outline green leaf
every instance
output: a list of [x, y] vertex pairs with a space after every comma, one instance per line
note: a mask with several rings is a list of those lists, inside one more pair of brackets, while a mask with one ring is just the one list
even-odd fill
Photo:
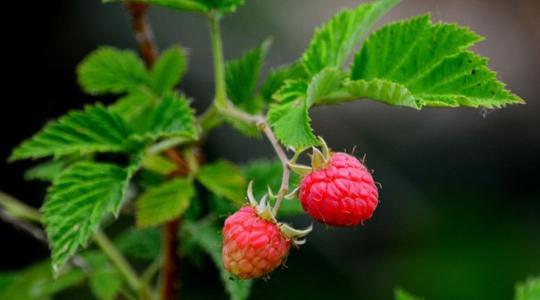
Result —
[[197, 132], [195, 126], [195, 120], [193, 112], [189, 106], [188, 101], [184, 98], [175, 94], [168, 94], [152, 109], [146, 112], [143, 128], [138, 131], [132, 138], [139, 141], [144, 140], [155, 141], [162, 138], [175, 137], [184, 138], [187, 140], [193, 140], [197, 138]]
[[230, 273], [225, 270], [222, 259], [221, 250], [222, 238], [219, 229], [211, 223], [212, 220], [207, 219], [196, 223], [192, 222], [185, 222], [183, 227], [186, 232], [189, 233], [191, 239], [202, 247], [209, 255], [220, 272], [221, 278], [229, 295], [231, 300], [246, 300], [249, 296], [252, 284], [252, 280], [242, 280], [231, 278]]
[[[108, 106], [109, 111], [119, 115], [130, 124], [137, 121], [141, 114], [145, 114], [149, 109], [154, 102], [153, 96], [143, 92], [139, 91], [135, 91], [126, 95], [119, 99], [114, 103]], [[132, 125], [132, 127], [138, 127], [133, 125]]]
[[53, 269], [57, 272], [81, 246], [85, 247], [92, 234], [97, 231], [102, 220], [111, 213], [118, 215], [129, 179], [136, 167], [132, 166], [126, 169], [108, 163], [86, 162], [80, 162], [74, 164], [54, 180], [53, 184], [48, 193], [46, 201], [42, 209], [47, 233], [51, 244]]
[[165, 176], [170, 174], [177, 169], [177, 165], [171, 161], [162, 156], [158, 154], [159, 155], [145, 155], [142, 164], [145, 169], [161, 175]]
[[133, 258], [148, 260], [153, 260], [159, 256], [161, 249], [161, 231], [155, 228], [147, 228], [139, 229], [131, 228], [119, 236], [115, 242], [123, 253]]
[[82, 270], [71, 268], [54, 278], [50, 268], [50, 262], [49, 260], [37, 263], [20, 271], [5, 273], [0, 273], [0, 299], [33, 300], [40, 300], [51, 299], [53, 295], [66, 289], [83, 283], [86, 276]]
[[269, 110], [268, 119], [270, 124], [274, 130], [277, 137], [284, 145], [295, 147], [303, 147], [317, 144], [318, 142], [310, 125], [310, 118], [308, 112], [310, 107], [338, 87], [344, 75], [339, 71], [333, 68], [326, 68], [316, 75], [307, 86], [297, 81], [287, 81], [285, 85], [277, 92], [275, 96], [280, 99], [281, 103], [272, 105]]
[[226, 76], [227, 95], [234, 104], [245, 111], [252, 113], [255, 113], [260, 111], [262, 107], [262, 102], [260, 98], [255, 97], [255, 92], [263, 63], [271, 41], [267, 39], [259, 46], [247, 52], [239, 59], [227, 62], [225, 68]]
[[[239, 108], [252, 114], [258, 113], [263, 109], [263, 99], [255, 94], [262, 66], [271, 41], [267, 39], [259, 46], [245, 53], [241, 58], [227, 62], [225, 69], [227, 93], [228, 98]], [[260, 132], [256, 125], [233, 118], [227, 118], [227, 121], [238, 130], [246, 135], [255, 137], [260, 135]]]
[[354, 9], [343, 10], [330, 19], [326, 24], [316, 30], [308, 48], [304, 53], [302, 59], [304, 66], [309, 74], [314, 75], [327, 67], [341, 68], [346, 61], [350, 54], [360, 43], [362, 37], [366, 34], [376, 21], [386, 14], [393, 7], [401, 1], [398, 0], [382, 0], [360, 5]]
[[241, 169], [232, 163], [224, 161], [219, 161], [217, 162], [203, 165], [196, 176], [200, 183], [213, 193], [217, 195], [225, 198], [234, 203], [235, 205], [240, 206], [245, 203], [245, 196], [246, 184]]
[[395, 292], [395, 300], [420, 300], [420, 299], [407, 292], [404, 290], [400, 289], [396, 289]]
[[11, 161], [30, 158], [35, 159], [49, 156], [80, 155], [96, 152], [121, 152], [126, 150], [125, 140], [131, 133], [126, 123], [117, 115], [109, 111], [99, 104], [94, 106], [87, 106], [84, 111], [75, 111], [71, 112], [57, 120], [46, 125], [43, 129], [28, 140], [25, 141], [14, 150], [10, 158]]
[[71, 164], [77, 160], [73, 158], [61, 158], [59, 159], [46, 161], [46, 162], [39, 164], [27, 170], [24, 174], [25, 180], [31, 180], [52, 181], [67, 167]]
[[420, 108], [424, 106], [447, 107], [465, 106], [494, 108], [516, 103], [523, 103], [522, 99], [505, 90], [504, 85], [496, 79], [496, 74], [487, 67], [487, 60], [466, 49], [483, 38], [466, 28], [442, 23], [432, 24], [429, 15], [425, 15], [405, 21], [398, 22], [385, 26], [371, 35], [364, 44], [360, 52], [356, 55], [351, 72], [351, 82], [346, 83], [347, 90], [356, 98], [369, 97], [389, 104]]
[[[238, 6], [244, 4], [245, 0], [133, 0], [133, 2], [139, 2], [157, 5], [172, 9], [191, 12], [202, 13], [208, 13], [211, 11], [216, 10], [221, 13], [225, 13], [234, 12]], [[121, 0], [101, 0], [105, 3], [123, 1]]]
[[210, 11], [214, 10], [218, 11], [223, 14], [226, 13], [234, 12], [237, 8], [239, 6], [243, 5], [245, 2], [245, 0], [195, 0], [198, 2], [206, 6], [207, 10]]
[[309, 82], [304, 80], [292, 79], [288, 79], [290, 80], [285, 80], [281, 87], [273, 93], [273, 98], [276, 102], [281, 103], [285, 103], [293, 101], [298, 99], [302, 99], [306, 97]]
[[[372, 79], [367, 81], [363, 80], [347, 81], [345, 84], [346, 89], [350, 95], [354, 96], [356, 97], [349, 100], [353, 100], [359, 97], [373, 99], [378, 99], [392, 105], [409, 106], [407, 107], [418, 108], [414, 95], [404, 86], [400, 84], [385, 80], [377, 79]], [[338, 98], [338, 102], [344, 100]]]
[[99, 300], [112, 300], [116, 299], [122, 287], [122, 281], [121, 276], [118, 272], [109, 262], [106, 256], [100, 253], [92, 252], [84, 256], [85, 260], [88, 264], [90, 268], [90, 272], [89, 285], [92, 292]]
[[182, 178], [175, 178], [147, 191], [139, 197], [136, 203], [136, 222], [138, 227], [145, 227], [157, 225], [173, 219], [180, 216], [188, 208], [191, 199], [195, 193], [193, 185], [188, 179]]
[[179, 83], [186, 71], [187, 67], [187, 62], [185, 53], [180, 47], [176, 46], [170, 48], [163, 52], [152, 68], [150, 75], [150, 85], [156, 94], [161, 95], [171, 90]]
[[305, 70], [302, 64], [297, 62], [287, 66], [282, 66], [270, 71], [265, 82], [261, 88], [260, 91], [261, 96], [265, 102], [270, 103], [274, 101], [273, 95], [284, 85], [286, 81], [294, 81], [305, 82], [306, 76]]
[[535, 278], [529, 278], [527, 281], [517, 284], [515, 294], [514, 300], [536, 300], [540, 299], [540, 276]]
[[[253, 181], [253, 189], [254, 195], [257, 199], [261, 199], [267, 191], [267, 187], [270, 187], [275, 194], [280, 188], [283, 171], [281, 163], [277, 161], [257, 160], [251, 162], [243, 167], [244, 174], [247, 181]], [[279, 214], [282, 216], [303, 214], [303, 210], [298, 199], [292, 199], [290, 200], [285, 200], [281, 203]], [[289, 183], [290, 191], [299, 185], [300, 179], [298, 175], [291, 173]]]
[[148, 83], [148, 75], [145, 66], [138, 56], [134, 52], [127, 50], [120, 50], [110, 47], [101, 47], [90, 54], [81, 62], [77, 69], [79, 82], [84, 91], [91, 94], [104, 94], [109, 93], [118, 94], [128, 92], [135, 90], [144, 84]]

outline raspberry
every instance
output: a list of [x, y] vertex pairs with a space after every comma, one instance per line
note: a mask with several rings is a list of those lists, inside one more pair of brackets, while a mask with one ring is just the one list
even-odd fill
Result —
[[355, 226], [371, 217], [378, 203], [378, 191], [371, 174], [363, 164], [354, 157], [345, 153], [331, 153], [328, 161], [320, 168], [315, 168], [302, 179], [299, 194], [302, 205], [305, 211], [318, 221], [333, 226]]
[[277, 223], [272, 220], [267, 220], [262, 218], [253, 207], [247, 205], [226, 219], [223, 230], [224, 243], [222, 253], [224, 265], [227, 270], [240, 278], [245, 279], [258, 278], [270, 272], [280, 265], [288, 253], [291, 244], [291, 240], [282, 234]]

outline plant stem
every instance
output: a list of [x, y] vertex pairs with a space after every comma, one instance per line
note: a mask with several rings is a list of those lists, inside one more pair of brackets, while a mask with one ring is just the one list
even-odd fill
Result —
[[129, 286], [135, 291], [139, 291], [142, 286], [140, 280], [135, 272], [125, 258], [117, 249], [102, 231], [98, 230], [93, 236], [96, 243], [103, 251], [107, 255], [111, 261], [124, 276]]
[[42, 229], [38, 227], [31, 223], [27, 223], [21, 220], [20, 221], [20, 217], [14, 215], [7, 209], [0, 208], [0, 220], [4, 221], [4, 222], [12, 224], [14, 227], [27, 233], [39, 241], [43, 243], [48, 246], [48, 241], [46, 236]]
[[[162, 248], [162, 255], [163, 261], [161, 267], [160, 295], [162, 300], [170, 300], [175, 299], [176, 277], [178, 272], [176, 250], [178, 242], [178, 236], [177, 234], [180, 223], [180, 219], [178, 218], [165, 223], [162, 228], [163, 235]], [[157, 45], [154, 40], [152, 30], [145, 15], [145, 13], [148, 8], [147, 4], [138, 3], [126, 1], [126, 5], [131, 15], [132, 21], [132, 28], [138, 43], [141, 54], [145, 62], [146, 66], [150, 69], [157, 59], [158, 55]], [[180, 155], [175, 149], [173, 145], [163, 152], [172, 160], [178, 162]]]
[[210, 14], [209, 18], [211, 38], [213, 54], [215, 78], [215, 97], [213, 105], [203, 114], [200, 120], [203, 131], [213, 127], [215, 121], [216, 111], [228, 116], [256, 124], [264, 132], [274, 149], [282, 164], [283, 170], [282, 182], [278, 193], [273, 211], [274, 215], [278, 212], [281, 203], [288, 191], [289, 179], [289, 175], [288, 158], [285, 152], [280, 145], [265, 118], [260, 115], [251, 115], [237, 108], [227, 100], [226, 91], [225, 73], [221, 35], [219, 24], [219, 18], [214, 14]]
[[276, 153], [282, 164], [283, 173], [282, 174], [282, 180], [275, 204], [272, 210], [273, 215], [277, 215], [281, 204], [285, 196], [289, 190], [289, 177], [290, 175], [288, 162], [289, 162], [288, 158], [285, 152], [282, 147], [281, 147], [269, 125], [266, 121], [259, 123], [259, 126], [263, 131], [272, 145]]
[[[0, 192], [0, 205], [8, 212], [6, 213], [0, 209], [0, 216], [8, 216], [8, 218], [2, 218], [7, 222], [11, 223], [28, 232], [34, 237], [48, 245], [48, 241], [45, 236], [42, 230], [24, 222], [24, 219], [30, 220], [41, 224], [43, 220], [42, 216], [38, 210], [7, 194]], [[103, 232], [99, 231], [92, 235], [96, 243], [108, 257], [115, 266], [125, 278], [128, 283], [135, 291], [139, 291], [141, 286], [141, 281], [127, 261], [111, 242]]]
[[151, 27], [149, 24], [145, 14], [149, 4], [127, 1], [125, 3], [128, 10], [131, 16], [132, 22], [132, 28], [139, 46], [140, 51], [147, 68], [151, 68], [158, 56], [158, 50], [154, 38], [153, 32]]
[[180, 225], [180, 220], [177, 218], [165, 223], [163, 226], [162, 253], [161, 278], [160, 293], [160, 299], [165, 300], [170, 300], [175, 299], [176, 280], [177, 262], [176, 250], [178, 245], [177, 233]]
[[272, 213], [276, 215], [284, 198], [289, 190], [289, 182], [290, 172], [288, 163], [289, 163], [288, 157], [284, 150], [279, 143], [275, 135], [264, 116], [260, 115], [252, 115], [240, 110], [230, 103], [226, 108], [220, 111], [225, 115], [256, 124], [266, 136], [281, 162], [283, 171], [281, 184], [277, 195], [275, 204]]
[[5, 193], [0, 192], [0, 206], [4, 207], [12, 216], [16, 218], [20, 218], [38, 223], [41, 223], [41, 214], [35, 209], [25, 204], [11, 196]]
[[211, 41], [213, 56], [214, 69], [215, 81], [215, 97], [213, 105], [216, 105], [218, 109], [222, 107], [226, 106], [227, 102], [226, 90], [225, 75], [225, 69], [222, 44], [220, 27], [219, 22], [219, 17], [215, 14], [210, 14], [208, 18], [209, 18]]

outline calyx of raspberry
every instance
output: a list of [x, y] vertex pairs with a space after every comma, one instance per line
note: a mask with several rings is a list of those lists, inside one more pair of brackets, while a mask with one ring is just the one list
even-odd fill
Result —
[[275, 216], [272, 212], [272, 207], [270, 201], [268, 201], [269, 195], [271, 197], [275, 197], [271, 192], [270, 187], [268, 193], [263, 196], [260, 201], [257, 201], [253, 193], [253, 182], [251, 181], [248, 186], [247, 193], [247, 197], [251, 207], [256, 211], [257, 215], [263, 219], [277, 224], [282, 234], [293, 243], [296, 247], [305, 243], [305, 237], [312, 231], [313, 225], [311, 225], [304, 229], [297, 229], [285, 223], [278, 222]]
[[323, 138], [319, 136], [318, 138], [320, 142], [320, 151], [317, 147], [312, 147], [312, 154], [310, 155], [311, 159], [311, 166], [309, 166], [298, 164], [294, 161], [289, 162], [288, 167], [294, 172], [300, 175], [300, 176], [304, 176], [314, 171], [325, 168], [328, 164], [330, 160], [332, 153]]

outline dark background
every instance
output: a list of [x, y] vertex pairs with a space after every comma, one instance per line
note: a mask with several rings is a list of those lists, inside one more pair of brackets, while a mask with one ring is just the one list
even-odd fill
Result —
[[[540, 188], [538, 170], [540, 162], [540, 3], [535, 0], [478, 0], [436, 1], [408, 0], [397, 7], [379, 24], [432, 11], [433, 19], [465, 24], [488, 39], [474, 47], [477, 52], [490, 58], [490, 65], [510, 89], [526, 100], [528, 104], [492, 111], [468, 109], [428, 109], [417, 111], [366, 101], [312, 109], [314, 127], [334, 149], [350, 151], [356, 144], [356, 155], [367, 154], [367, 163], [383, 186], [380, 205], [374, 218], [362, 227], [354, 229], [333, 229], [317, 226], [307, 245], [289, 255], [288, 270], [277, 271], [269, 282], [256, 282], [252, 299], [290, 299], [297, 296], [315, 299], [390, 299], [393, 287], [401, 286], [427, 299], [454, 300], [458, 299], [493, 300], [511, 299], [515, 282], [540, 273]], [[97, 100], [81, 93], [76, 83], [75, 66], [86, 54], [103, 44], [136, 49], [125, 10], [118, 4], [102, 5], [98, 0], [13, 2], [3, 7], [2, 30], [2, 100], [0, 104], [0, 189], [36, 206], [41, 204], [46, 184], [24, 181], [23, 172], [32, 162], [4, 163], [11, 149], [42, 127], [46, 121]], [[341, 7], [351, 7], [362, 1], [288, 0], [248, 0], [246, 5], [224, 20], [223, 30], [226, 59], [236, 57], [268, 36], [275, 37], [266, 69], [295, 60], [307, 45], [315, 26], [326, 20]], [[207, 27], [201, 17], [155, 8], [149, 13], [161, 48], [178, 43], [190, 50], [190, 70], [180, 87], [195, 100], [194, 105], [200, 112], [209, 103], [213, 89], [211, 53]], [[9, 225], [0, 223], [0, 271], [21, 268], [48, 255], [46, 248]], [[268, 142], [246, 139], [226, 126], [211, 135], [207, 148], [211, 157], [221, 152], [226, 158], [239, 162], [273, 155]], [[218, 298], [223, 297], [215, 270], [212, 266], [200, 271], [187, 264], [184, 268], [185, 299], [209, 299], [211, 294]], [[309, 221], [301, 217], [296, 224], [303, 225]]]

